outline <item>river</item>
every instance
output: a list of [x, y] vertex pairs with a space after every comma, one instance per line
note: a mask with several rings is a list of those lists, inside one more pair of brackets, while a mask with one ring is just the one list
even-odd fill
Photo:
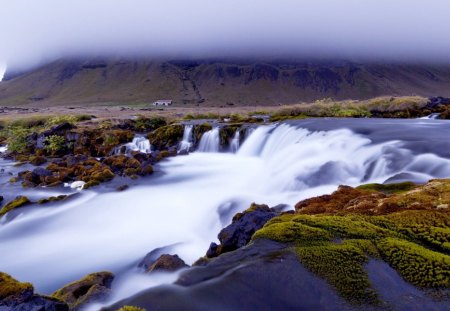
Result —
[[[174, 280], [177, 275], [171, 274], [144, 275], [136, 266], [144, 255], [156, 248], [167, 247], [168, 252], [177, 254], [189, 264], [205, 254], [211, 241], [216, 241], [216, 234], [230, 222], [234, 214], [247, 208], [252, 202], [263, 203], [273, 206], [282, 204], [288, 209], [301, 199], [334, 191], [339, 184], [356, 185], [373, 182], [389, 182], [409, 180], [421, 183], [433, 178], [450, 177], [450, 122], [441, 120], [331, 119], [308, 119], [257, 127], [247, 135], [242, 145], [233, 147], [233, 152], [218, 153], [216, 129], [206, 134], [207, 140], [200, 144], [200, 151], [167, 159], [154, 168], [159, 172], [151, 177], [140, 179], [137, 184], [123, 192], [107, 191], [95, 188], [81, 191], [77, 197], [62, 203], [48, 206], [32, 206], [10, 221], [4, 218], [0, 224], [0, 270], [20, 280], [33, 283], [38, 293], [49, 294], [67, 283], [78, 279], [89, 273], [106, 270], [112, 271], [118, 276], [113, 285], [114, 300], [125, 297], [145, 288]], [[40, 190], [24, 190], [7, 183], [9, 171], [16, 170], [9, 161], [1, 160], [0, 194], [11, 197], [20, 193], [42, 197], [56, 194], [78, 192], [72, 189]]]

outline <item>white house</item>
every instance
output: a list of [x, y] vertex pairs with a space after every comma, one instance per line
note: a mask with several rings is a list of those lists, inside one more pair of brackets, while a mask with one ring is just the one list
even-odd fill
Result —
[[173, 101], [171, 100], [158, 100], [153, 103], [154, 106], [168, 106], [172, 105]]

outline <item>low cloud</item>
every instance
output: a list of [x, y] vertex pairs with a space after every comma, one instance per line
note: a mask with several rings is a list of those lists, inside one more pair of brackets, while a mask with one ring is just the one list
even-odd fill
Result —
[[450, 17], [450, 0], [280, 0], [276, 1], [260, 0], [163, 0], [159, 1], [153, 0], [70, 0], [66, 1], [48, 0], [3, 0], [1, 5], [0, 52], [0, 63], [7, 63], [10, 68], [23, 68], [61, 57], [78, 56], [106, 56], [110, 55], [158, 57], [168, 58], [241, 57], [306, 58], [310, 57], [372, 60], [450, 62]]

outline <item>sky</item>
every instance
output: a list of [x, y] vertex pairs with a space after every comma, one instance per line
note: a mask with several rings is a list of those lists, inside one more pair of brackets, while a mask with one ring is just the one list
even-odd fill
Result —
[[284, 57], [308, 58], [313, 57], [405, 61], [450, 62], [450, 0], [234, 0], [27, 0], [0, 0], [0, 63], [11, 68], [24, 68], [63, 57], [78, 56], [99, 56], [106, 55], [160, 57], [166, 58], [269, 57], [279, 58]]

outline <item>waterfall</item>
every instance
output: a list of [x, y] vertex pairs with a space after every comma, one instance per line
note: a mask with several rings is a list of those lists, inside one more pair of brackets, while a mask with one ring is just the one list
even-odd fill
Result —
[[219, 152], [220, 143], [219, 132], [219, 127], [216, 127], [211, 130], [204, 133], [200, 141], [198, 149], [199, 152]]
[[149, 140], [144, 137], [140, 136], [135, 136], [137, 137], [134, 137], [131, 143], [127, 144], [128, 149], [132, 151], [138, 151], [144, 153], [150, 153], [151, 151], [151, 146]]
[[184, 130], [183, 136], [182, 140], [179, 145], [178, 152], [185, 151], [190, 151], [191, 148], [193, 143], [193, 132], [192, 134], [193, 129], [193, 125], [185, 125]]
[[429, 115], [424, 117], [418, 118], [421, 119], [438, 119], [440, 115], [440, 113], [432, 113]]
[[[362, 183], [398, 181], [405, 176], [414, 181], [425, 181], [432, 178], [450, 178], [450, 153], [438, 153], [443, 149], [448, 149], [449, 144], [446, 136], [450, 129], [450, 124], [442, 122], [429, 122], [429, 131], [418, 125], [423, 124], [423, 120], [343, 120], [345, 126], [341, 126], [334, 120], [321, 120], [320, 130], [302, 128], [303, 123], [259, 126], [242, 144], [236, 154], [195, 152], [185, 156], [172, 157], [158, 164], [163, 174], [154, 177], [151, 184], [143, 181], [123, 192], [103, 192], [94, 188], [81, 191], [65, 189], [79, 194], [71, 199], [43, 208], [24, 208], [20, 215], [10, 222], [0, 223], [0, 271], [8, 273], [18, 279], [32, 282], [39, 293], [48, 294], [66, 284], [95, 271], [109, 270], [115, 273], [120, 281], [115, 289], [115, 299], [125, 298], [145, 288], [158, 285], [153, 276], [141, 274], [135, 267], [135, 263], [151, 250], [172, 244], [171, 253], [177, 254], [188, 263], [192, 263], [205, 253], [211, 241], [215, 240], [224, 223], [229, 223], [233, 214], [248, 208], [251, 202], [264, 203], [273, 206], [284, 203], [291, 207], [301, 199], [332, 192], [341, 184], [356, 186]], [[219, 151], [219, 127], [202, 135], [199, 151]], [[18, 195], [20, 191], [31, 191], [12, 188], [6, 180], [0, 187], [1, 193]], [[43, 188], [33, 193], [37, 196], [48, 197], [56, 191]], [[364, 135], [348, 129], [358, 122], [364, 125]], [[5, 177], [9, 179], [8, 172], [15, 168], [9, 161], [11, 168], [5, 168]], [[409, 144], [410, 135], [414, 135], [414, 144]], [[389, 126], [388, 138], [384, 133]], [[402, 128], [401, 132], [393, 131]]]
[[6, 145], [2, 146], [0, 146], [0, 153], [4, 153], [8, 150], [8, 146]]
[[146, 137], [136, 135], [133, 139], [132, 141], [114, 149], [112, 154], [131, 154], [129, 153], [134, 152], [138, 151], [142, 153], [151, 153], [151, 145], [148, 139], [144, 138]]
[[230, 150], [232, 153], [236, 153], [238, 151], [240, 144], [240, 131], [241, 130], [237, 129], [235, 134], [230, 144]]

